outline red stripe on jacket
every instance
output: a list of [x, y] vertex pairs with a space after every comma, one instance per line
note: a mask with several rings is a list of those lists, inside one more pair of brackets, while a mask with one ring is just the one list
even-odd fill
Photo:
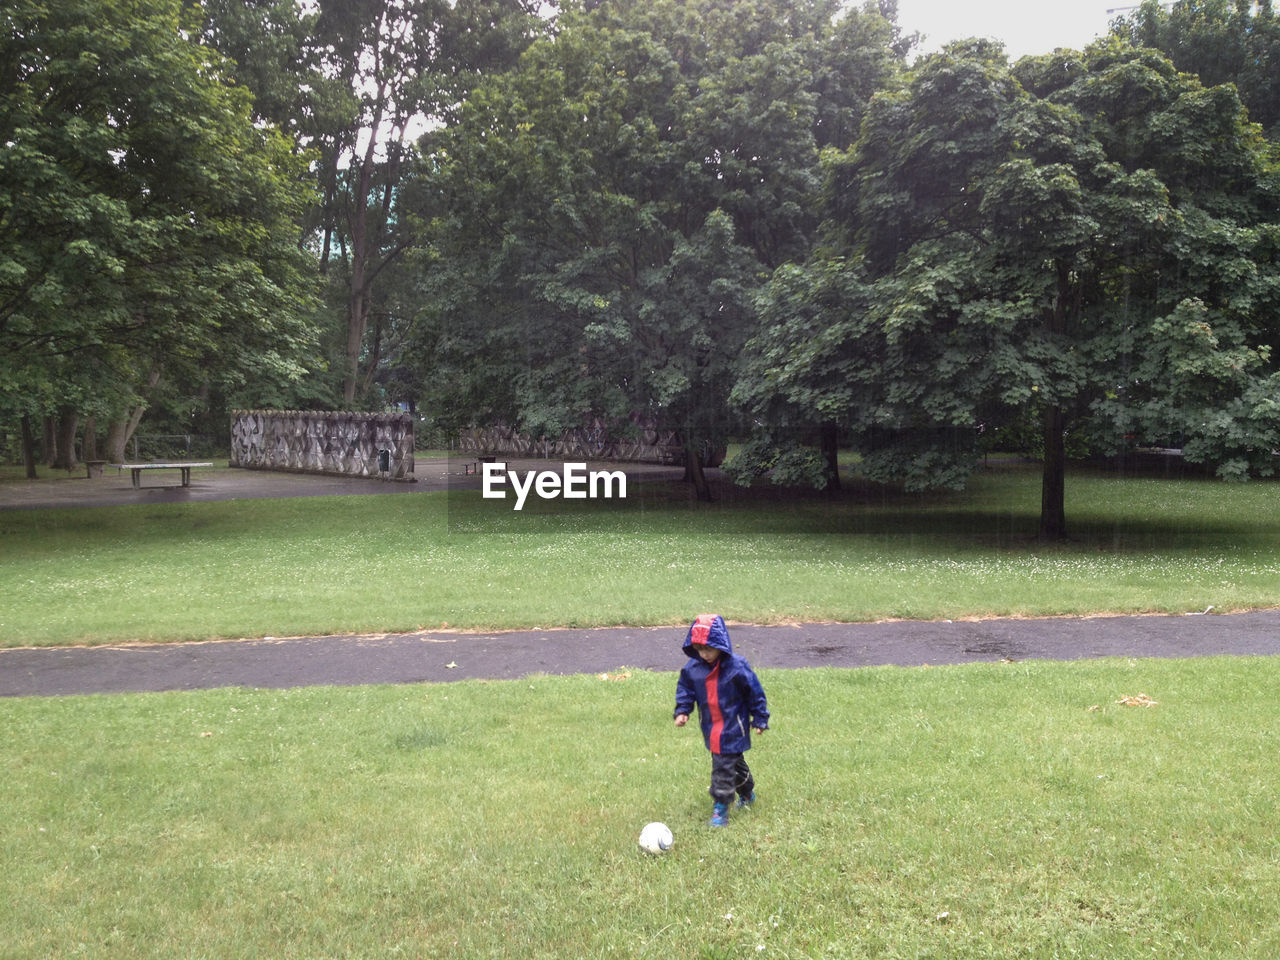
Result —
[[708, 675], [706, 682], [706, 691], [711, 724], [709, 743], [709, 748], [712, 753], [717, 754], [721, 753], [721, 738], [724, 724], [724, 720], [719, 703], [718, 681], [721, 664], [718, 660]]
[[691, 642], [696, 645], [705, 645], [708, 641], [709, 632], [714, 621], [716, 615], [704, 614], [697, 617], [691, 629]]

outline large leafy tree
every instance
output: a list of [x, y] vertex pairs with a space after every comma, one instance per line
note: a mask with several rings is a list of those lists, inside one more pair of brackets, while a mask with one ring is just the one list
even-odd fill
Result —
[[1127, 436], [1182, 439], [1188, 459], [1215, 463], [1225, 477], [1272, 471], [1280, 428], [1279, 381], [1272, 360], [1280, 284], [1277, 181], [1267, 146], [1230, 87], [1206, 87], [1158, 55], [1112, 40], [1085, 51], [1024, 60], [1010, 69], [999, 47], [980, 42], [955, 45], [919, 64], [905, 90], [874, 101], [855, 149], [830, 161], [830, 245], [807, 265], [778, 272], [762, 305], [769, 323], [754, 345], [764, 359], [738, 389], [759, 414], [834, 417], [851, 431], [869, 474], [919, 487], [961, 485], [974, 461], [976, 431], [1034, 411], [1042, 423], [1045, 448], [1041, 536], [1064, 537], [1064, 433], [1073, 426], [1086, 430], [1099, 450], [1118, 450]]
[[416, 140], [425, 127], [447, 124], [466, 92], [482, 73], [508, 66], [533, 34], [546, 29], [538, 0], [253, 0], [189, 0], [202, 23], [202, 36], [235, 62], [235, 78], [253, 92], [256, 114], [288, 131], [312, 153], [317, 195], [301, 226], [328, 283], [326, 305], [320, 312], [326, 360], [313, 367], [303, 402], [353, 406], [379, 402], [371, 387], [394, 363], [413, 316], [404, 312], [402, 260], [422, 240], [421, 224], [401, 199], [414, 188], [406, 176], [413, 167]]
[[300, 147], [312, 147], [324, 132], [345, 123], [354, 109], [347, 87], [324, 69], [323, 41], [319, 37], [320, 8], [316, 3], [301, 4], [294, 0], [183, 0], [185, 18], [199, 26], [200, 39], [226, 57], [226, 77], [252, 92], [254, 118], [275, 125]]
[[1280, 138], [1280, 20], [1275, 15], [1272, 0], [1184, 0], [1171, 4], [1145, 0], [1138, 9], [1117, 19], [1112, 30], [1135, 45], [1159, 49], [1181, 71], [1197, 74], [1206, 86], [1234, 83], [1253, 121], [1261, 124], [1272, 139]]
[[622, 422], [636, 412], [654, 415], [681, 432], [700, 496], [708, 495], [697, 452], [726, 430], [734, 365], [752, 322], [754, 292], [773, 267], [806, 254], [816, 223], [812, 202], [819, 184], [818, 146], [845, 137], [895, 62], [893, 27], [872, 8], [836, 19], [838, 4], [826, 0], [686, 0], [617, 0], [561, 16], [554, 39], [533, 45], [515, 70], [479, 86], [461, 111], [458, 126], [431, 138], [426, 179], [437, 185], [433, 244], [420, 262], [426, 299], [436, 321], [424, 329], [432, 365], [446, 373], [456, 417], [508, 418], [533, 435], [553, 434], [597, 414]]
[[0, 403], [11, 414], [88, 411], [112, 420], [112, 456], [118, 456], [137, 410], [163, 381], [191, 386], [215, 381], [229, 389], [297, 375], [297, 355], [311, 336], [304, 319], [311, 263], [298, 247], [295, 223], [307, 197], [302, 168], [288, 142], [271, 128], [253, 123], [248, 93], [224, 83], [224, 62], [213, 51], [191, 40], [177, 0], [73, 0], [52, 6], [19, 0], [4, 9], [0, 72]]

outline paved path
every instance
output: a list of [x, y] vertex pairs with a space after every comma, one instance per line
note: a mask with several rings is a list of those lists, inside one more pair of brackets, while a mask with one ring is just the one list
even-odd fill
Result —
[[[0, 510], [91, 507], [186, 503], [223, 500], [331, 496], [405, 494], [480, 487], [481, 477], [468, 471], [473, 461], [467, 458], [418, 458], [413, 482], [391, 481], [369, 478], [226, 468], [192, 469], [190, 486], [182, 487], [172, 474], [145, 478], [141, 488], [133, 488], [129, 472], [107, 465], [102, 477], [90, 479], [82, 473], [68, 475], [41, 467], [42, 479], [35, 481], [14, 481], [0, 484]], [[590, 462], [589, 469], [624, 469], [630, 478], [678, 480], [682, 473], [681, 468], [652, 464]], [[508, 458], [509, 469], [522, 471], [547, 468], [549, 461]], [[720, 477], [720, 471], [711, 469], [708, 476]]]
[[[476, 678], [511, 679], [535, 673], [560, 674], [615, 672], [628, 668], [674, 671], [682, 664], [683, 627], [461, 634], [430, 631], [412, 634], [225, 641], [178, 644], [0, 650], [0, 696], [201, 689], [232, 686], [279, 688], [305, 685], [442, 682]], [[730, 625], [735, 649], [759, 668], [943, 664], [1010, 659], [1078, 659], [1110, 656], [1155, 657], [1280, 654], [1280, 609], [1239, 614], [1154, 617], [1118, 617], [780, 626]]]

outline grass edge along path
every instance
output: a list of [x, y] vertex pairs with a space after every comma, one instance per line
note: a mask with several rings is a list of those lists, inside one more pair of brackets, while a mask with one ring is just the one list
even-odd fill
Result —
[[[1273, 717], [1278, 658], [1217, 658], [1185, 661], [1121, 660], [845, 670], [761, 671], [776, 721], [752, 751], [761, 801], [722, 830], [705, 829], [707, 757], [697, 733], [670, 726], [673, 675], [638, 672], [610, 683], [588, 676], [436, 686], [243, 690], [1, 701], [4, 824], [2, 955], [121, 958], [386, 957], [881, 957], [1140, 956], [1270, 958], [1280, 951], [1280, 845], [1275, 831], [1280, 760]], [[640, 854], [634, 837], [653, 818], [672, 825], [676, 846], [661, 859]]]
[[1001, 470], [979, 475], [966, 493], [925, 498], [857, 489], [840, 498], [775, 496], [708, 505], [674, 502], [665, 488], [643, 510], [519, 516], [478, 499], [444, 494], [239, 501], [87, 509], [0, 512], [0, 647], [248, 637], [380, 633], [448, 628], [489, 629], [682, 624], [699, 611], [716, 610], [732, 621], [762, 623], [1200, 612], [1268, 608], [1280, 602], [1280, 504], [1276, 483], [1232, 485], [1200, 480], [1124, 479], [1081, 475], [1069, 483], [1069, 514], [1077, 540], [1058, 546], [1034, 542], [1038, 481], [1031, 471]]

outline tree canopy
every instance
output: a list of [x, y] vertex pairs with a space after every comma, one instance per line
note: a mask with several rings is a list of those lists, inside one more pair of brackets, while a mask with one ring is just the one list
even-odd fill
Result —
[[0, 52], [0, 420], [55, 416], [69, 444], [79, 416], [102, 417], [126, 432], [149, 404], [175, 410], [240, 401], [327, 408], [414, 401], [444, 430], [501, 420], [537, 437], [602, 417], [623, 429], [638, 415], [680, 432], [697, 482], [700, 452], [731, 435], [750, 436], [737, 476], [832, 485], [837, 440], [856, 446], [866, 476], [922, 489], [963, 485], [982, 446], [1017, 431], [1044, 439], [1043, 536], [1063, 536], [1067, 440], [1106, 455], [1136, 443], [1169, 443], [1233, 479], [1273, 471], [1280, 440], [1276, 354], [1280, 301], [1275, 75], [1277, 26], [1269, 0], [1149, 1], [1089, 48], [1009, 63], [998, 43], [973, 39], [910, 63], [891, 0], [580, 0], [553, 12], [534, 0], [70, 0], [54, 5], [18, 0], [5, 7]]
[[117, 415], [163, 381], [220, 383], [230, 389], [295, 376], [310, 334], [304, 318], [312, 270], [297, 244], [296, 220], [308, 195], [304, 167], [286, 140], [269, 127], [253, 124], [248, 93], [220, 82], [225, 63], [208, 49], [183, 38], [180, 6], [172, 0], [82, 0], [50, 6], [20, 1], [5, 8], [0, 92], [0, 407], [36, 414], [53, 407]]
[[632, 413], [653, 414], [681, 432], [688, 450], [724, 435], [736, 359], [753, 322], [753, 294], [770, 269], [806, 253], [816, 224], [812, 202], [818, 183], [818, 145], [847, 136], [894, 63], [891, 26], [873, 10], [855, 11], [836, 21], [837, 5], [827, 0], [803, 0], [780, 10], [772, 0], [617, 1], [560, 17], [554, 37], [533, 44], [515, 70], [482, 83], [462, 108], [458, 124], [430, 138], [427, 176], [441, 187], [434, 242], [422, 266], [425, 297], [437, 308], [432, 357], [452, 364], [472, 415], [505, 416], [536, 437], [600, 414], [622, 423]]
[[420, 222], [400, 198], [414, 186], [405, 175], [412, 170], [417, 140], [425, 125], [446, 124], [481, 74], [506, 69], [533, 35], [548, 26], [536, 16], [537, 0], [325, 0], [313, 5], [291, 0], [266, 0], [250, 5], [223, 0], [205, 0], [199, 7], [207, 40], [236, 62], [237, 78], [253, 91], [259, 115], [287, 129], [315, 152], [316, 201], [305, 223], [316, 247], [321, 272], [329, 281], [328, 301], [338, 329], [331, 331], [331, 360], [343, 405], [363, 403], [389, 356], [394, 363], [407, 324], [396, 276], [404, 254], [422, 242]]
[[1112, 31], [1135, 46], [1155, 48], [1169, 58], [1180, 71], [1196, 74], [1206, 86], [1234, 83], [1252, 121], [1260, 124], [1272, 139], [1280, 138], [1280, 22], [1274, 13], [1272, 0], [1187, 0], [1167, 5], [1154, 0], [1145, 0], [1138, 9], [1117, 19]]
[[1190, 460], [1213, 462], [1225, 477], [1274, 471], [1280, 385], [1272, 362], [1280, 281], [1277, 177], [1268, 144], [1247, 118], [1233, 87], [1207, 87], [1156, 53], [1113, 41], [1008, 65], [999, 47], [983, 42], [955, 44], [918, 64], [905, 88], [873, 99], [857, 145], [828, 159], [829, 244], [804, 265], [780, 270], [763, 298], [764, 319], [737, 395], [762, 417], [779, 410], [786, 421], [837, 419], [864, 455], [863, 472], [920, 488], [961, 485], [975, 461], [978, 430], [997, 428], [1033, 409], [1043, 424], [1045, 470], [1041, 535], [1064, 536], [1063, 484], [1066, 430], [1083, 429], [1100, 452], [1115, 452], [1132, 436], [1153, 442], [1176, 437]]

